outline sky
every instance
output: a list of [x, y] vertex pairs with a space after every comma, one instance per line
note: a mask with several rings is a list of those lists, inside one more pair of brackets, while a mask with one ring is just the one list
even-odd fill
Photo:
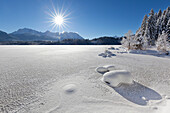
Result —
[[157, 13], [159, 9], [163, 10], [170, 6], [170, 0], [0, 0], [0, 30], [10, 33], [19, 29], [24, 28], [29, 28], [40, 31], [44, 32], [48, 30], [50, 31], [57, 32], [60, 30], [58, 29], [52, 29], [51, 23], [48, 22], [50, 17], [48, 14], [49, 10], [53, 10], [53, 6], [61, 11], [61, 8], [68, 14], [69, 22], [67, 23], [68, 27], [59, 31], [75, 32], [79, 33], [82, 37], [92, 39], [90, 38], [95, 38], [103, 36], [122, 36], [131, 29], [134, 34], [140, 26], [144, 15], [149, 13], [152, 8]]

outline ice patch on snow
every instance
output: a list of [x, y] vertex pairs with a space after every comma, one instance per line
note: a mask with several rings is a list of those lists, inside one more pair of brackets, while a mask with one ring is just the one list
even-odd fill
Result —
[[130, 72], [129, 72], [125, 70], [116, 70], [108, 72], [103, 75], [102, 81], [108, 84], [113, 87], [117, 87], [121, 85], [122, 83], [127, 84], [132, 84], [133, 82], [133, 80], [132, 80]]

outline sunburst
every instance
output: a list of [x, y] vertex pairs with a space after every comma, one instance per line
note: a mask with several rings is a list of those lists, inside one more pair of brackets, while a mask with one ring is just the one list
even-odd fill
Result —
[[48, 22], [50, 23], [50, 26], [52, 26], [52, 30], [56, 29], [57, 30], [60, 32], [64, 32], [60, 30], [64, 30], [62, 29], [66, 28], [70, 27], [68, 25], [68, 23], [71, 23], [67, 20], [71, 19], [69, 17], [70, 13], [67, 13], [67, 10], [63, 10], [63, 6], [60, 10], [58, 7], [56, 11], [56, 8], [54, 6], [55, 5], [51, 5], [53, 6], [53, 9], [52, 11], [49, 7], [49, 11], [47, 13], [50, 17]]

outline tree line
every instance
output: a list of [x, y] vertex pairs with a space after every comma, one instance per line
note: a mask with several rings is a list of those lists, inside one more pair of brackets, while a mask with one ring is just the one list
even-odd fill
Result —
[[154, 13], [154, 11], [152, 8], [149, 14], [144, 16], [141, 26], [136, 32], [134, 35], [133, 35], [131, 31], [128, 31], [128, 33], [126, 33], [124, 38], [123, 38], [121, 42], [123, 46], [128, 48], [129, 49], [134, 49], [145, 50], [149, 48], [149, 47], [156, 46], [159, 51], [167, 52], [170, 48], [170, 7], [167, 8], [167, 9], [162, 12], [161, 9], [157, 12], [159, 13]]

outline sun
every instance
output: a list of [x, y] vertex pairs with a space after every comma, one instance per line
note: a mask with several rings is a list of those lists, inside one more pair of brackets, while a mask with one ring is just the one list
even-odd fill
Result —
[[48, 22], [52, 24], [49, 25], [52, 26], [52, 31], [54, 29], [60, 32], [64, 32], [62, 31], [63, 29], [68, 27], [67, 23], [71, 23], [68, 21], [70, 18], [68, 18], [70, 14], [67, 10], [63, 10], [63, 8], [55, 10], [57, 9], [53, 6], [53, 10], [48, 9], [50, 10], [46, 13], [50, 16], [50, 17]]
[[63, 17], [60, 15], [56, 15], [58, 16], [54, 17], [54, 22], [58, 25], [62, 25], [64, 21]]

